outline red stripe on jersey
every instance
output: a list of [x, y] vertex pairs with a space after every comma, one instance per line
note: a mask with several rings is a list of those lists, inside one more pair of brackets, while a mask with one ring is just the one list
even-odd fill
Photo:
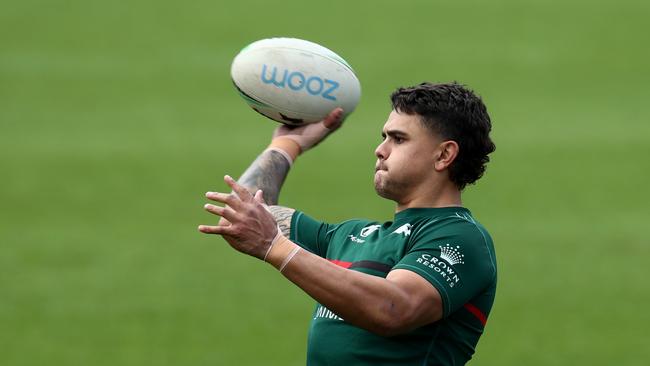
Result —
[[470, 303], [466, 303], [464, 306], [467, 310], [473, 314], [481, 322], [483, 326], [485, 326], [487, 321], [487, 318], [479, 308], [474, 305]]
[[327, 259], [331, 262], [337, 265], [347, 269], [348, 268], [351, 266], [352, 262], [347, 262], [339, 260], [329, 259]]

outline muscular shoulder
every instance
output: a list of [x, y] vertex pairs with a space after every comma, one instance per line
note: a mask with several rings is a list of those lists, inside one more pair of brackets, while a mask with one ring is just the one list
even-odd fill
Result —
[[411, 237], [414, 241], [424, 240], [432, 238], [442, 238], [446, 237], [450, 238], [455, 237], [460, 239], [464, 239], [470, 242], [485, 243], [492, 241], [486, 229], [470, 215], [460, 212], [441, 217], [429, 218], [421, 218], [413, 222], [411, 229], [412, 234]]
[[444, 217], [420, 220], [414, 223], [409, 245], [410, 249], [431, 249], [452, 255], [456, 254], [475, 263], [480, 263], [490, 269], [496, 274], [496, 261], [495, 252], [491, 236], [483, 226], [470, 215], [459, 212]]

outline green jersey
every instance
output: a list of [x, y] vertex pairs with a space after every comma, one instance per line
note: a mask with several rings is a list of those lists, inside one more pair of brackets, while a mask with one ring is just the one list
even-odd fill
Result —
[[350, 324], [324, 306], [317, 304], [309, 330], [307, 360], [307, 365], [464, 365], [471, 357], [482, 333], [495, 297], [497, 272], [494, 248], [489, 234], [472, 216], [468, 209], [460, 207], [412, 208], [397, 213], [392, 222], [380, 223], [364, 220], [351, 220], [336, 224], [321, 223], [299, 211], [293, 214], [290, 239], [306, 249], [344, 268], [384, 278], [392, 269], [405, 269], [416, 273], [432, 284], [441, 294], [443, 308], [443, 319], [406, 333], [390, 337], [380, 336]]

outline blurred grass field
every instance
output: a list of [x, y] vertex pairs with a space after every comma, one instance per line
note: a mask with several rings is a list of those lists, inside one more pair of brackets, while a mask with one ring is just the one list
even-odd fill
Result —
[[297, 161], [279, 200], [330, 222], [359, 216], [388, 221], [394, 205], [377, 197], [372, 188], [373, 151], [389, 109], [388, 95], [395, 87], [424, 81], [462, 81], [481, 93], [492, 116], [497, 147], [485, 177], [465, 193], [465, 203], [492, 233], [497, 248], [500, 276], [496, 304], [471, 365], [645, 365], [650, 358], [650, 314], [643, 309], [650, 301], [650, 240], [646, 229], [649, 221], [650, 138], [648, 22], [650, 3], [642, 1], [433, 1], [375, 2], [153, 1], [107, 2], [74, 0], [57, 2], [5, 1], [0, 21], [0, 365], [304, 365], [306, 333], [314, 302], [266, 265], [232, 251], [221, 238], [201, 236], [195, 227], [212, 219], [202, 209], [204, 191], [224, 188], [223, 174], [238, 175], [268, 142], [274, 124], [248, 109], [231, 86], [229, 62], [246, 43], [273, 36], [290, 36], [316, 41], [338, 52], [355, 68], [363, 87], [362, 102], [341, 131]]

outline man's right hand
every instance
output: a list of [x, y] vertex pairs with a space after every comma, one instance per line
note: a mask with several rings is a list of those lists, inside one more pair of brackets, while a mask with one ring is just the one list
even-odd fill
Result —
[[343, 110], [340, 108], [336, 108], [322, 121], [297, 127], [284, 125], [279, 127], [274, 131], [273, 138], [270, 147], [277, 147], [287, 152], [294, 160], [300, 154], [315, 146], [326, 138], [329, 134], [333, 132], [341, 126], [343, 121]]

